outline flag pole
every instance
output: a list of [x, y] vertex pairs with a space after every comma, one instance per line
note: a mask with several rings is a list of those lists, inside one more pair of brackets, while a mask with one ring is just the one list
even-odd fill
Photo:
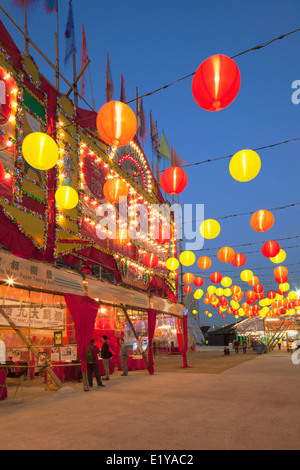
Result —
[[90, 66], [88, 65], [89, 78], [90, 82], [91, 92], [92, 99], [94, 111], [95, 111], [95, 102], [93, 94], [92, 82], [91, 77]]
[[58, 93], [59, 91], [59, 23], [58, 4], [57, 7], [57, 31], [55, 34], [55, 41], [56, 59], [56, 63], [55, 82], [55, 87]]
[[27, 7], [26, 0], [24, 0], [24, 23], [25, 41], [25, 54], [28, 55], [29, 55], [29, 43], [28, 36], [27, 19]]
[[78, 89], [76, 79], [77, 78], [76, 71], [76, 53], [73, 53], [73, 74], [74, 92], [74, 103], [77, 108], [78, 106]]

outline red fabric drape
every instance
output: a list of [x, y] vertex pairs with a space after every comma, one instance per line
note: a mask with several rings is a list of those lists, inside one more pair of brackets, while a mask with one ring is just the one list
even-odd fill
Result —
[[181, 353], [183, 358], [183, 368], [187, 368], [189, 367], [187, 361], [186, 353], [188, 348], [188, 335], [187, 320], [187, 316], [184, 316], [183, 319], [176, 319], [177, 336], [178, 344]]
[[148, 353], [149, 371], [150, 375], [154, 375], [154, 364], [152, 346], [156, 323], [157, 311], [153, 309], [148, 309], [148, 341], [149, 339], [148, 348]]
[[82, 364], [82, 370], [83, 372], [87, 371], [87, 365], [86, 361], [87, 347], [91, 340], [93, 335], [95, 322], [98, 310], [98, 303], [92, 299], [88, 297], [79, 296], [71, 294], [64, 294], [67, 306], [74, 322], [76, 340], [78, 348], [78, 356]]

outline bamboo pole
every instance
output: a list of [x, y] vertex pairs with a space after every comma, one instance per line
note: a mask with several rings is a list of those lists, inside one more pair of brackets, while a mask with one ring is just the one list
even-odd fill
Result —
[[[79, 74], [76, 78], [73, 84], [73, 87], [77, 87], [77, 84], [80, 79], [85, 71], [86, 69], [89, 65], [91, 61], [90, 58], [83, 67]], [[70, 88], [66, 96], [69, 96], [72, 91], [73, 88]], [[76, 73], [76, 70], [75, 71]]]
[[[1, 315], [5, 318], [9, 325], [16, 333], [25, 344], [27, 347], [29, 351], [31, 351], [34, 356], [38, 359], [39, 353], [31, 342], [14, 323], [6, 313], [4, 309], [0, 305], [0, 311]], [[63, 385], [51, 368], [51, 363], [50, 363], [47, 358], [46, 363], [46, 367], [45, 367], [48, 374], [59, 389], [63, 388]]]
[[[9, 19], [15, 26], [24, 37], [28, 39], [29, 44], [31, 44], [34, 48], [42, 57], [53, 70], [57, 71], [57, 68], [47, 57], [31, 39], [30, 39], [10, 16], [0, 4], [0, 9]], [[92, 111], [94, 111], [94, 110], [90, 104], [81, 96], [73, 85], [66, 79], [62, 73], [58, 70], [59, 75], [69, 87], [71, 87], [73, 91], [78, 93], [77, 94]]]

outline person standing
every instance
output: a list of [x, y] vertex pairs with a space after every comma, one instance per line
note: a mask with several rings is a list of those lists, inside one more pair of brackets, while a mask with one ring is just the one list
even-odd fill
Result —
[[87, 361], [88, 377], [89, 387], [93, 389], [93, 374], [94, 372], [97, 383], [98, 387], [104, 387], [101, 378], [98, 359], [98, 355], [100, 351], [96, 344], [94, 340], [92, 339], [87, 349]]
[[108, 342], [107, 341], [107, 336], [105, 335], [102, 336], [103, 342], [103, 344], [101, 350], [101, 355], [102, 361], [105, 371], [106, 375], [105, 376], [102, 380], [109, 380], [109, 361], [111, 356], [112, 358], [112, 355], [110, 351], [110, 347]]
[[247, 340], [244, 338], [242, 342], [243, 354], [246, 354], [247, 346]]
[[127, 364], [128, 356], [128, 348], [126, 344], [125, 343], [123, 338], [120, 338], [119, 342], [121, 347], [120, 352], [121, 366], [123, 373], [122, 372], [121, 376], [128, 376], [128, 368]]

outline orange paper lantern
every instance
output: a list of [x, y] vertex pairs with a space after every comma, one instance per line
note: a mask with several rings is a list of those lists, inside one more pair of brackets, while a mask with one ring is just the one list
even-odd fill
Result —
[[199, 258], [197, 263], [199, 268], [203, 270], [205, 270], [209, 269], [212, 263], [210, 258], [206, 256], [203, 256]]
[[121, 147], [129, 144], [136, 134], [137, 126], [137, 122], [135, 114], [129, 106], [122, 102], [116, 101], [110, 101], [103, 105], [98, 113], [96, 122], [98, 133], [103, 141], [110, 146], [114, 146]]
[[266, 210], [259, 210], [253, 214], [250, 220], [251, 227], [256, 231], [259, 232], [264, 232], [268, 230], [273, 226], [274, 222], [274, 217], [272, 213], [270, 211]]
[[107, 180], [104, 185], [103, 189], [103, 193], [106, 199], [111, 203], [117, 204], [119, 203], [121, 198], [127, 198], [129, 192], [128, 188], [127, 183], [120, 178], [116, 177], [117, 178], [112, 178]]
[[130, 237], [128, 231], [125, 229], [118, 229], [115, 235], [115, 243], [119, 246], [127, 246], [130, 242]]
[[224, 263], [228, 263], [232, 261], [235, 255], [235, 254], [234, 250], [230, 247], [222, 247], [218, 252], [218, 260]]
[[195, 278], [193, 274], [191, 273], [185, 273], [183, 277], [183, 282], [187, 283], [185, 284], [189, 284], [193, 283]]
[[152, 268], [156, 267], [159, 261], [159, 259], [157, 255], [153, 253], [148, 253], [144, 258], [144, 262], [147, 267]]
[[279, 266], [274, 269], [273, 273], [276, 279], [277, 278], [285, 278], [288, 274], [288, 270], [286, 267], [282, 266]]

